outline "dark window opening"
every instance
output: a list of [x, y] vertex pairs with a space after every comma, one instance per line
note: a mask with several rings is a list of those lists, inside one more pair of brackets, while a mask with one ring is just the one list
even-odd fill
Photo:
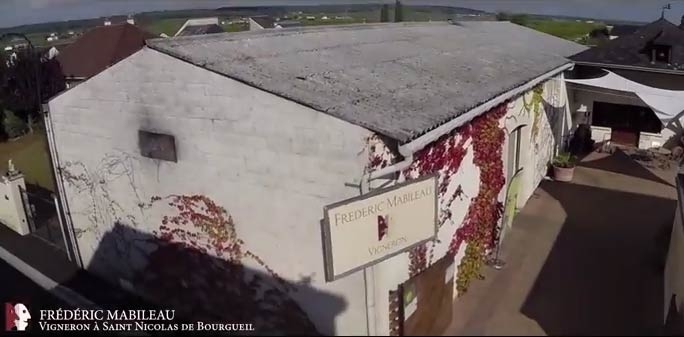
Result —
[[509, 134], [508, 151], [508, 181], [510, 181], [515, 174], [522, 168], [521, 163], [520, 157], [521, 147], [522, 131], [523, 125], [515, 129]]
[[139, 147], [142, 156], [154, 159], [177, 162], [175, 142], [174, 136], [170, 135], [162, 134], [139, 130]]
[[652, 62], [655, 63], [655, 62], [670, 63], [671, 49], [671, 47], [666, 45], [654, 45], [652, 49]]
[[594, 102], [592, 117], [592, 125], [606, 127], [622, 131], [639, 132], [660, 133], [662, 129], [662, 123], [650, 108], [637, 106], [616, 104], [600, 102]]

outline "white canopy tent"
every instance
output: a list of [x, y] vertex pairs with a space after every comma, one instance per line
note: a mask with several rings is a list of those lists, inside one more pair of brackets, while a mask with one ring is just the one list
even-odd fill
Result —
[[626, 92], [630, 92], [635, 94], [647, 105], [653, 110], [658, 118], [662, 121], [663, 125], [668, 125], [674, 119], [678, 119], [684, 112], [684, 91], [678, 91], [662, 89], [647, 86], [630, 80], [607, 70], [607, 74], [601, 77], [592, 79], [565, 79], [566, 82]]

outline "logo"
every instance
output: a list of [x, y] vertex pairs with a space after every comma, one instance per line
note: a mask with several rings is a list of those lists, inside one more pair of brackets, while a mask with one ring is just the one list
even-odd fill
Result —
[[5, 320], [6, 318], [5, 327], [5, 331], [25, 331], [29, 324], [29, 320], [32, 318], [28, 309], [24, 304], [20, 303], [13, 304], [11, 303], [5, 303]]
[[379, 215], [377, 218], [378, 239], [378, 241], [382, 241], [382, 239], [388, 235], [389, 217], [389, 215], [381, 216]]

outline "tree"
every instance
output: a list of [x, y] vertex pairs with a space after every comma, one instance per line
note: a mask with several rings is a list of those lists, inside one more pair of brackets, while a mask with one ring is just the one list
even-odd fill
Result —
[[513, 23], [523, 26], [525, 26], [529, 23], [529, 19], [527, 15], [523, 14], [515, 14], [517, 15], [513, 15], [510, 21]]
[[[41, 109], [40, 105], [66, 88], [65, 79], [59, 63], [55, 58], [50, 60], [40, 57], [39, 53], [33, 53], [28, 49], [0, 56], [0, 99], [5, 109], [12, 111], [18, 117], [27, 121], [29, 132], [32, 132], [33, 121], [40, 113]], [[40, 104], [38, 97], [38, 87], [40, 91]], [[36, 79], [37, 74], [40, 80], [39, 84]]]
[[496, 16], [496, 20], [499, 21], [511, 21], [511, 14], [507, 12], [497, 12]]
[[589, 33], [589, 37], [594, 38], [608, 38], [610, 37], [610, 33], [607, 27], [603, 27], [595, 28]]
[[27, 124], [23, 120], [16, 116], [13, 112], [6, 110], [3, 114], [3, 119], [2, 121], [4, 132], [9, 138], [15, 138], [21, 136], [25, 134], [27, 130]]
[[400, 0], [396, 0], [395, 5], [395, 22], [402, 22], [403, 20], [403, 6]]
[[380, 22], [389, 22], [389, 7], [387, 4], [383, 4], [381, 8], [380, 17]]

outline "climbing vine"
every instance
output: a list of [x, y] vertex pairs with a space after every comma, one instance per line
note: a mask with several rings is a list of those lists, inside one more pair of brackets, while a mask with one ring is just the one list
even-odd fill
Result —
[[381, 169], [386, 167], [391, 164], [395, 160], [395, 156], [378, 135], [374, 134], [365, 139], [366, 149], [368, 156], [366, 171], [368, 172]]
[[456, 230], [449, 248], [449, 252], [455, 254], [463, 242], [468, 243], [464, 257], [459, 265], [457, 279], [457, 289], [461, 295], [465, 292], [473, 278], [481, 277], [480, 270], [488, 250], [494, 247], [497, 234], [497, 226], [503, 212], [503, 206], [498, 197], [505, 183], [502, 156], [502, 150], [505, 139], [505, 133], [500, 126], [500, 119], [507, 113], [506, 104], [502, 104], [488, 113], [477, 118], [471, 122], [474, 157], [473, 162], [480, 170], [479, 192], [471, 202], [462, 226]]
[[[440, 204], [438, 221], [440, 227], [449, 222], [453, 221], [452, 206], [456, 200], [463, 200], [464, 194], [461, 185], [450, 187], [451, 182], [459, 170], [469, 148], [468, 141], [472, 142], [473, 162], [480, 170], [479, 193], [472, 199], [466, 215], [461, 225], [455, 232], [449, 245], [449, 254], [456, 254], [463, 242], [467, 243], [465, 255], [459, 266], [457, 286], [460, 293], [465, 292], [471, 280], [480, 276], [480, 269], [489, 250], [494, 247], [497, 234], [497, 226], [503, 212], [503, 206], [498, 197], [505, 183], [502, 156], [502, 149], [506, 134], [500, 126], [500, 121], [507, 112], [507, 104], [504, 103], [469, 123], [440, 138], [429, 146], [416, 153], [414, 162], [403, 173], [407, 179], [414, 179], [433, 174], [438, 174], [438, 198]], [[413, 276], [425, 270], [431, 263], [435, 243], [419, 245], [409, 252], [409, 274]], [[378, 165], [369, 165], [372, 169]], [[372, 164], [382, 163], [377, 160]]]
[[534, 114], [531, 116], [533, 121], [531, 137], [534, 141], [539, 133], [540, 122], [541, 122], [542, 107], [544, 88], [542, 85], [537, 85], [532, 91], [532, 97], [531, 102], [527, 103], [524, 95], [522, 96], [523, 102], [523, 108], [528, 114]]
[[[440, 205], [438, 217], [438, 223], [440, 228], [446, 223], [452, 220], [451, 206], [456, 199], [462, 197], [463, 191], [460, 185], [453, 191], [449, 193], [449, 185], [453, 177], [458, 171], [467, 152], [466, 143], [470, 137], [470, 126], [464, 126], [438, 139], [433, 145], [418, 152], [415, 156], [415, 161], [405, 170], [404, 175], [408, 178], [416, 178], [438, 173], [438, 201], [447, 201]], [[421, 245], [410, 251], [409, 256], [410, 261], [409, 270], [411, 276], [418, 274], [428, 267], [431, 262], [434, 246], [434, 242], [430, 247], [428, 259], [428, 250], [426, 245]]]
[[[181, 308], [183, 315], [191, 319], [222, 321], [254, 321], [261, 331], [270, 331], [277, 333], [316, 333], [315, 328], [301, 308], [288, 294], [295, 289], [270, 268], [254, 253], [244, 248], [244, 241], [238, 238], [232, 217], [212, 200], [203, 195], [173, 195], [165, 198], [151, 197], [151, 204], [165, 200], [176, 213], [162, 217], [160, 228], [152, 233], [156, 236], [148, 241], [158, 247], [150, 253], [147, 267], [137, 275], [136, 284], [147, 295], [173, 308]], [[245, 265], [246, 261], [264, 268], [265, 274], [249, 270]]]

